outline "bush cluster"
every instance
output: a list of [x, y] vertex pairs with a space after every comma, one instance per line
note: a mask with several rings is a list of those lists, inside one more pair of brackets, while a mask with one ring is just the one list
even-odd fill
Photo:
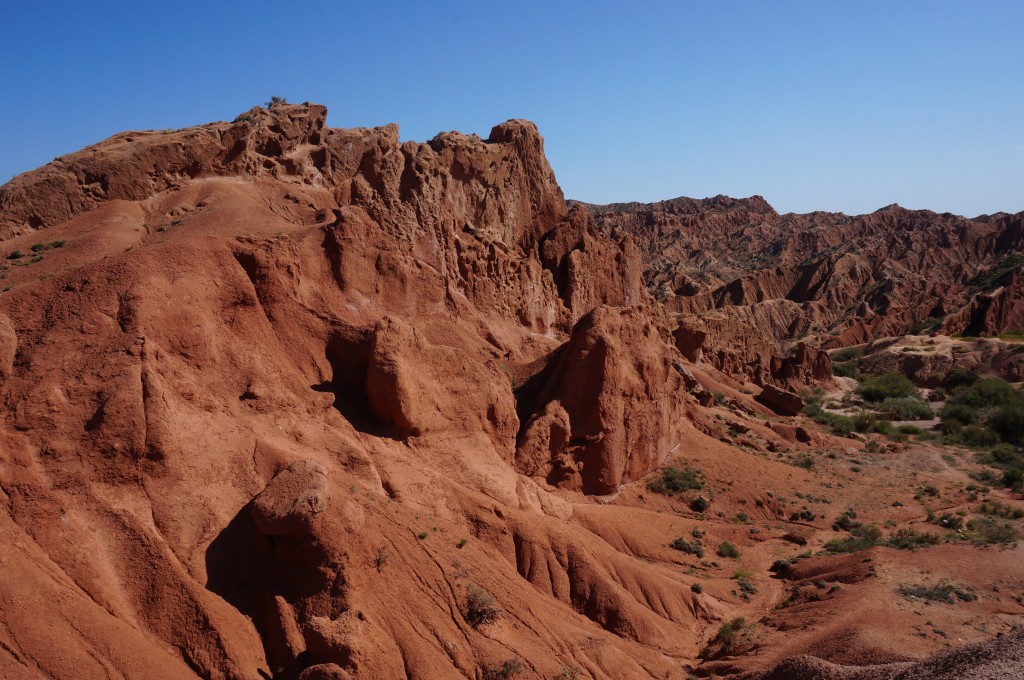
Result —
[[672, 495], [689, 490], [698, 490], [704, 487], [698, 472], [688, 468], [678, 468], [670, 466], [663, 469], [660, 476], [648, 484], [648, 489], [653, 492], [668, 495]]
[[1024, 453], [1020, 448], [1024, 443], [1024, 392], [999, 378], [977, 379], [970, 383], [964, 382], [976, 375], [957, 377], [957, 385], [947, 403], [939, 413], [942, 423], [942, 431], [947, 441], [983, 451], [978, 461], [997, 468], [1003, 472], [1001, 484], [1019, 491], [1024, 491]]

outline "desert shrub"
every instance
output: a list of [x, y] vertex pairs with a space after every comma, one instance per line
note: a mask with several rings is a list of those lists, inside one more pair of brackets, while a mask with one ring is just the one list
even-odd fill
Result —
[[974, 518], [967, 523], [967, 535], [973, 542], [979, 545], [1002, 544], [1010, 544], [1019, 539], [1019, 532], [1011, 523], [1000, 521], [993, 517], [987, 516]]
[[1002, 406], [990, 415], [987, 422], [989, 427], [1005, 441], [1017, 444], [1024, 443], [1024, 403], [1016, 402]]
[[924, 430], [917, 426], [909, 424], [902, 424], [897, 427], [897, 430], [903, 434], [910, 435], [919, 436], [923, 434]]
[[823, 425], [829, 426], [833, 434], [842, 435], [848, 434], [854, 430], [854, 422], [851, 417], [839, 414], [829, 412], [824, 410], [819, 402], [810, 402], [803, 408], [802, 412], [810, 417], [816, 422]]
[[862, 347], [848, 347], [834, 351], [830, 357], [833, 362], [847, 362], [859, 360], [864, 356], [866, 350]]
[[287, 103], [286, 97], [276, 96], [277, 95], [269, 97], [271, 98], [263, 105], [267, 108], [270, 108], [274, 104], [282, 103], [283, 104]]
[[483, 680], [506, 680], [520, 674], [523, 670], [523, 663], [518, 659], [509, 659], [500, 664], [484, 666], [482, 670], [482, 676]]
[[873, 403], [880, 403], [889, 398], [912, 397], [917, 396], [917, 389], [911, 380], [900, 373], [890, 373], [870, 378], [863, 382], [857, 389], [857, 393], [866, 401]]
[[1005, 469], [1000, 481], [1004, 487], [1010, 488], [1019, 493], [1024, 493], [1024, 466], [1015, 466]]
[[703, 488], [703, 482], [697, 472], [689, 468], [678, 468], [670, 466], [663, 469], [660, 476], [648, 484], [648, 489], [653, 492], [668, 495], [673, 495], [688, 490], [695, 490]]
[[932, 402], [939, 402], [945, 400], [947, 395], [945, 389], [941, 387], [936, 387], [930, 392], [928, 396], [928, 400]]
[[917, 532], [916, 530], [909, 528], [901, 528], [892, 534], [886, 542], [887, 545], [894, 548], [906, 550], [912, 550], [918, 548], [937, 544], [941, 541], [941, 537], [937, 534]]
[[986, 378], [976, 382], [955, 396], [951, 401], [980, 409], [1017, 404], [1024, 402], [1021, 392], [1006, 381], [1000, 378]]
[[1024, 509], [1010, 506], [1003, 503], [997, 500], [992, 501], [985, 501], [978, 507], [977, 512], [981, 514], [991, 516], [1014, 520], [1024, 518]]
[[948, 390], [970, 385], [978, 381], [980, 377], [975, 371], [959, 368], [952, 368], [946, 375], [943, 380], [943, 386]]
[[740, 550], [735, 545], [728, 541], [723, 541], [718, 547], [716, 551], [717, 555], [724, 558], [738, 559], [741, 555]]
[[892, 440], [898, 442], [907, 440], [907, 435], [896, 428], [892, 424], [890, 420], [873, 420], [870, 427], [870, 431], [882, 434]]
[[15, 250], [7, 255], [7, 259], [14, 260], [22, 258], [25, 255], [19, 250]]
[[825, 550], [832, 553], [849, 553], [862, 551], [881, 544], [882, 540], [882, 531], [875, 525], [858, 525], [850, 530], [851, 535], [849, 538], [830, 541], [824, 545]]
[[941, 584], [932, 586], [920, 585], [912, 586], [904, 585], [899, 587], [897, 592], [908, 600], [921, 599], [931, 602], [935, 601], [953, 604], [955, 598], [965, 602], [975, 601], [977, 596], [968, 591], [949, 584]]
[[574, 665], [570, 666], [564, 666], [558, 676], [556, 676], [555, 680], [576, 680], [580, 677], [581, 669], [577, 666]]
[[737, 586], [738, 585], [742, 594], [745, 599], [752, 595], [757, 594], [757, 588], [749, 578], [744, 576], [736, 577]]
[[699, 558], [703, 558], [704, 554], [704, 551], [702, 546], [698, 540], [690, 541], [680, 537], [670, 543], [670, 547], [676, 550], [683, 552], [687, 554], [691, 554]]
[[795, 465], [806, 470], [810, 471], [814, 469], [816, 462], [815, 458], [812, 454], [805, 452], [801, 452], [793, 461]]
[[720, 625], [715, 641], [721, 643], [723, 652], [727, 653], [732, 649], [736, 642], [738, 636], [745, 626], [745, 619], [742, 617], [737, 617]]
[[944, 424], [948, 422], [956, 422], [962, 425], [967, 425], [975, 423], [980, 417], [978, 410], [965, 404], [951, 402], [946, 404], [940, 411], [939, 414]]
[[466, 607], [466, 613], [465, 617], [468, 623], [475, 628], [495, 620], [500, 616], [503, 611], [493, 596], [474, 584], [470, 584], [467, 590]]
[[853, 378], [859, 380], [862, 376], [858, 361], [846, 361], [846, 362], [832, 363], [832, 371], [834, 376]]
[[701, 594], [703, 591], [702, 585], [698, 583], [693, 583], [695, 584], [691, 584], [690, 589], [693, 593], [697, 594]]
[[845, 512], [838, 516], [833, 524], [833, 530], [837, 531], [842, 530], [847, 531], [851, 531], [855, 528], [861, 526], [860, 522], [856, 522], [857, 513], [851, 509], [845, 510]]
[[970, 447], [975, 448], [991, 447], [999, 443], [1000, 439], [998, 434], [987, 428], [976, 425], [968, 425], [961, 428], [957, 434], [957, 438], [964, 444]]
[[878, 409], [886, 416], [895, 420], [926, 420], [935, 417], [935, 412], [927, 403], [916, 397], [891, 397], [883, 400]]
[[938, 515], [929, 514], [928, 520], [930, 523], [950, 529], [957, 530], [961, 529], [963, 525], [963, 519], [949, 512], [943, 512], [942, 514]]

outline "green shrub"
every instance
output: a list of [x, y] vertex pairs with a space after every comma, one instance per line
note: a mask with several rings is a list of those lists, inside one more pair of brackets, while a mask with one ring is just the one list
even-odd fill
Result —
[[980, 514], [1015, 520], [1024, 518], [1024, 509], [1010, 506], [1003, 503], [997, 500], [984, 502], [980, 505], [977, 510]]
[[961, 428], [958, 434], [958, 438], [966, 445], [975, 448], [994, 446], [1000, 442], [1000, 438], [998, 434], [987, 428], [976, 425], [968, 425]]
[[951, 402], [946, 404], [940, 411], [939, 414], [944, 424], [951, 421], [959, 423], [961, 425], [967, 425], [975, 423], [980, 417], [978, 410], [965, 404]]
[[733, 647], [739, 634], [743, 629], [745, 625], [745, 619], [742, 617], [737, 617], [720, 625], [716, 640], [722, 644], [723, 652], [728, 653]]
[[498, 605], [494, 597], [474, 584], [470, 584], [467, 591], [465, 618], [468, 623], [475, 628], [495, 620], [500, 616], [503, 610]]
[[688, 468], [682, 469], [670, 466], [663, 469], [660, 477], [647, 484], [650, 491], [666, 495], [673, 495], [688, 490], [695, 490], [703, 488], [703, 483], [696, 471]]
[[962, 528], [963, 524], [963, 519], [960, 517], [948, 512], [944, 512], [940, 515], [929, 515], [928, 521], [939, 526], [949, 529], [958, 530]]
[[975, 371], [958, 368], [953, 368], [948, 372], [943, 380], [943, 386], [947, 389], [954, 389], [958, 387], [967, 386], [979, 381], [980, 377]]
[[723, 541], [718, 547], [716, 553], [719, 556], [725, 558], [737, 559], [741, 556], [741, 552], [735, 545], [728, 541]]
[[879, 403], [889, 398], [912, 397], [917, 396], [917, 389], [910, 379], [899, 373], [889, 373], [879, 376], [870, 378], [857, 387], [857, 393], [866, 401], [873, 403]]
[[1024, 407], [1024, 403], [1017, 402], [1004, 405], [990, 415], [987, 422], [990, 428], [1005, 441], [1017, 444], [1024, 443]]
[[698, 540], [688, 541], [681, 537], [674, 540], [670, 545], [671, 548], [685, 553], [694, 555], [698, 558], [704, 558], [704, 552], [701, 544]]
[[1019, 539], [1019, 533], [1013, 525], [1008, 522], [1002, 522], [993, 517], [986, 516], [974, 518], [968, 522], [968, 537], [975, 543], [979, 545], [1000, 544], [1010, 544]]
[[1008, 382], [1000, 378], [986, 378], [976, 382], [956, 395], [951, 401], [954, 403], [963, 404], [980, 410], [1010, 405], [1024, 405], [1024, 396]]
[[878, 409], [885, 415], [895, 420], [925, 420], [934, 418], [935, 412], [927, 403], [916, 397], [891, 397], [883, 400]]
[[833, 362], [847, 362], [859, 360], [865, 355], [865, 347], [847, 347], [833, 352], [830, 357]]
[[882, 531], [874, 525], [857, 525], [850, 530], [851, 537], [829, 541], [824, 547], [826, 551], [833, 553], [849, 553], [862, 551], [879, 545], [882, 541]]
[[690, 589], [693, 593], [697, 594], [701, 594], [703, 591], [702, 585], [698, 583], [693, 583], [695, 584], [691, 584]]
[[855, 361], [832, 363], [832, 371], [834, 376], [853, 378], [859, 380], [862, 376], [860, 371], [859, 362]]
[[886, 544], [894, 548], [906, 550], [910, 550], [926, 546], [935, 545], [941, 541], [941, 537], [935, 534], [927, 533], [921, 533], [909, 528], [902, 528], [893, 533], [888, 540]]

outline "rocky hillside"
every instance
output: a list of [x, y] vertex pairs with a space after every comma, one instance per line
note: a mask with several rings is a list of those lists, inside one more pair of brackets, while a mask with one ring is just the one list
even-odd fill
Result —
[[[907, 509], [892, 522], [918, 522], [919, 459], [855, 484], [846, 462], [856, 455], [869, 470], [889, 452], [874, 441], [833, 438], [804, 419], [782, 419], [753, 399], [759, 385], [794, 386], [828, 378], [828, 359], [810, 345], [780, 353], [771, 333], [705, 363], [704, 339], [732, 323], [737, 340], [749, 319], [711, 314], [729, 273], [708, 274], [704, 308], [659, 304], [647, 291], [691, 275], [687, 259], [662, 280], [652, 267], [653, 243], [637, 225], [601, 230], [585, 207], [566, 205], [533, 123], [508, 120], [486, 138], [446, 132], [425, 143], [400, 142], [397, 127], [333, 130], [321, 105], [278, 105], [190, 129], [122, 133], [0, 186], [0, 673], [11, 678], [638, 678], [685, 678], [705, 664], [716, 672], [769, 672], [789, 656], [808, 653], [832, 663], [918, 660], [940, 649], [942, 640], [916, 634], [886, 581], [844, 556], [807, 558], [783, 577], [772, 577], [771, 564], [823, 546], [846, 508], [883, 522], [884, 499], [903, 498]], [[1003, 599], [986, 598], [936, 619], [972, 641], [984, 638], [964, 617], [994, 619], [986, 634], [1010, 631], [1024, 609], [1013, 597], [1023, 585], [1007, 577]], [[889, 578], [944, 574], [977, 551], [965, 543], [913, 562], [880, 544], [869, 558]], [[795, 337], [814, 301], [781, 300], [741, 308], [770, 326], [790, 313]], [[1019, 564], [1019, 553], [1007, 549], [971, 574], [978, 588]], [[812, 580], [838, 587], [792, 610], [788, 596]], [[745, 630], [741, 656], [722, 638], [723, 622], [764, 621]], [[868, 618], [895, 625], [884, 638], [856, 635]], [[925, 473], [962, 489], [966, 471]], [[732, 280], [755, 288], [764, 269]], [[821, 643], [838, 635], [848, 641], [842, 652]], [[674, 315], [699, 310], [690, 326]]]
[[[814, 347], [837, 348], [884, 337], [931, 330], [948, 334], [991, 336], [1024, 328], [1024, 273], [1024, 213], [987, 215], [973, 219], [889, 206], [868, 215], [852, 217], [840, 213], [778, 214], [762, 197], [736, 199], [721, 196], [702, 200], [681, 198], [650, 204], [587, 205], [604, 232], [633, 235], [644, 257], [646, 287], [680, 317], [680, 333], [692, 356], [701, 345], [718, 367], [733, 370], [743, 366], [758, 383], [769, 383], [777, 372], [763, 356], [773, 348], [782, 356], [800, 341]], [[821, 379], [825, 370], [815, 367], [809, 373]], [[709, 333], [717, 339], [708, 345], [702, 337]], [[762, 349], [754, 356], [749, 338]]]

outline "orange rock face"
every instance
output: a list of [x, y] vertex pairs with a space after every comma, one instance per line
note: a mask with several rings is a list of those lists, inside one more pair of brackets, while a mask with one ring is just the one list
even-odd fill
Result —
[[[916, 486], [941, 465], [885, 470], [868, 489], [849, 483], [846, 456], [868, 457], [866, 446], [780, 420], [754, 400], [751, 383], [784, 391], [827, 381], [827, 358], [809, 341], [840, 307], [883, 279], [894, 284], [841, 332], [870, 335], [889, 324], [913, 322], [895, 303], [901, 295], [920, 309], [945, 283], [910, 290], [900, 265], [837, 251], [805, 263], [800, 256], [862, 235], [891, 245], [895, 211], [858, 223], [820, 214], [794, 236], [767, 267], [712, 281], [685, 267], [655, 272], [651, 240], [631, 222], [615, 230], [580, 206], [567, 207], [532, 122], [508, 120], [483, 139], [450, 131], [424, 143], [400, 141], [397, 127], [331, 129], [322, 106], [277, 104], [222, 122], [181, 130], [126, 132], [18, 177], [0, 188], [0, 675], [13, 678], [495, 678], [683, 678], [707, 662], [741, 671], [770, 671], [786, 655], [823, 650], [819, 628], [740, 660], [722, 662], [716, 631], [735, 616], [770, 622], [777, 613], [794, 632], [767, 566], [796, 549], [784, 540], [798, 525], [807, 549], [821, 549], [836, 517], [790, 507], [793, 498], [874, 512], [897, 496], [911, 504]], [[722, 198], [705, 225], [763, 234], [796, 221], [755, 200], [734, 208]], [[946, 556], [923, 565], [939, 574], [948, 565], [993, 581], [1016, 566], [1011, 550], [988, 555], [978, 568], [960, 569], [973, 547], [949, 544]], [[1001, 216], [968, 225], [965, 238], [984, 257], [997, 250], [993, 234], [1016, 218]], [[853, 618], [871, 601], [892, 614], [891, 593], [866, 578], [850, 585]], [[1024, 610], [1010, 600], [979, 602], [969, 615], [1008, 627]], [[922, 658], [940, 645], [904, 630], [888, 644]], [[1017, 317], [1010, 293], [980, 312], [992, 329]], [[658, 490], [663, 466], [676, 467], [683, 487]], [[663, 306], [650, 297], [670, 278], [681, 292]], [[943, 226], [921, 243], [962, 230], [964, 222], [938, 215]], [[827, 600], [807, 620], [835, 619]], [[965, 621], [959, 633], [974, 641], [980, 634]]]
[[836, 348], [924, 330], [987, 336], [1024, 328], [1019, 252], [1024, 246], [1024, 214], [982, 216], [974, 219], [890, 206], [860, 217], [826, 212], [778, 215], [760, 196], [740, 200], [721, 196], [702, 200], [681, 198], [652, 204], [618, 204], [588, 207], [606, 233], [629, 233], [635, 238], [645, 263], [645, 281], [652, 293], [680, 318], [679, 336], [692, 355], [698, 350], [718, 368], [745, 375], [755, 383], [794, 386], [826, 379], [827, 359], [819, 355], [807, 357], [808, 364], [781, 366], [797, 342], [811, 347]]

